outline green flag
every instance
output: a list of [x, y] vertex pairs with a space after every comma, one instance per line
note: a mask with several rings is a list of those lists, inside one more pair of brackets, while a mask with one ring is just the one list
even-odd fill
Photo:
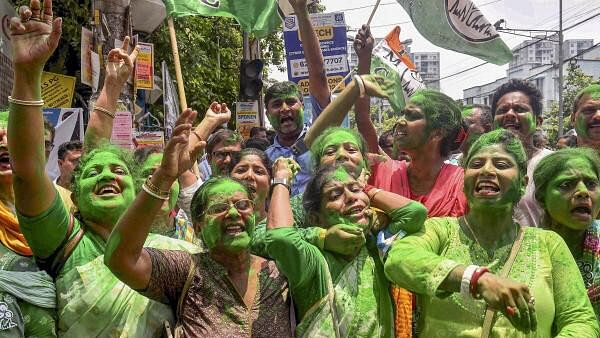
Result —
[[264, 37], [277, 28], [281, 23], [281, 19], [278, 13], [278, 4], [277, 0], [163, 0], [167, 9], [168, 15], [177, 18], [190, 15], [217, 16], [235, 18], [245, 32], [253, 33], [258, 37]]
[[504, 64], [512, 60], [512, 53], [502, 40], [493, 26], [470, 0], [397, 0], [409, 14], [415, 27], [424, 37], [437, 46], [473, 56], [498, 65]]
[[413, 95], [418, 90], [426, 87], [417, 71], [415, 66], [400, 40], [400, 27], [396, 26], [390, 33], [376, 45], [372, 52], [373, 56], [371, 60], [371, 73], [381, 76], [393, 82], [397, 88], [402, 88], [402, 90], [397, 90], [387, 99], [395, 112], [400, 112], [405, 105], [405, 100]]

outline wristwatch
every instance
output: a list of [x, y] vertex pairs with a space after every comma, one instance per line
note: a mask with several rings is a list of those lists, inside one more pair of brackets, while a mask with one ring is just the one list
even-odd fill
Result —
[[275, 186], [280, 184], [285, 186], [291, 194], [291, 188], [289, 182], [290, 181], [286, 178], [282, 178], [274, 177], [271, 181], [271, 192]]

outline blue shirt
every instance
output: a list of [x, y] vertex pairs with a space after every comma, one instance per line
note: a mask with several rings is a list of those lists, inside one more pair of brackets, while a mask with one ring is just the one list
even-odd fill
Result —
[[[308, 151], [297, 157], [292, 152], [291, 148], [281, 145], [278, 141], [278, 136], [276, 136], [272, 145], [267, 148], [265, 152], [269, 159], [272, 165], [275, 160], [280, 157], [292, 158], [300, 165], [301, 169], [292, 183], [291, 190], [292, 197], [304, 192], [306, 185], [312, 176], [313, 172], [313, 166], [311, 153]], [[310, 103], [312, 110], [312, 115], [315, 119], [319, 116], [323, 109], [319, 105], [315, 98], [311, 96], [310, 99]], [[299, 139], [304, 137], [310, 126], [310, 124], [305, 124], [303, 129], [298, 138]]]

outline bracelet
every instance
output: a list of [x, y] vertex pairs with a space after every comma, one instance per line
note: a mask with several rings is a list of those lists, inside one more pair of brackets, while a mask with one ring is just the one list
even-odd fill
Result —
[[142, 186], [142, 188], [151, 195], [155, 197], [160, 199], [167, 200], [170, 198], [170, 191], [164, 191], [159, 188], [151, 182], [150, 177], [148, 177], [145, 182]]
[[8, 102], [16, 105], [27, 106], [31, 106], [42, 107], [44, 104], [44, 100], [24, 100], [16, 99], [11, 96], [8, 96]]
[[377, 194], [383, 190], [383, 189], [378, 188], [374, 188], [373, 190], [372, 188], [373, 193], [369, 196], [369, 194], [367, 194], [370, 199], [374, 199], [376, 195]]
[[101, 112], [108, 116], [108, 117], [113, 118], [115, 117], [115, 112], [111, 112], [111, 111], [103, 107], [98, 105], [94, 105], [93, 110], [96, 110]]
[[353, 78], [354, 80], [357, 84], [359, 88], [360, 95], [358, 96], [361, 98], [365, 97], [366, 92], [365, 87], [364, 81], [360, 75], [354, 75]]
[[465, 299], [469, 299], [471, 298], [470, 287], [471, 280], [473, 275], [479, 267], [480, 266], [474, 265], [469, 265], [464, 271], [464, 272], [462, 276], [460, 287], [460, 292], [461, 296]]
[[192, 128], [191, 132], [201, 141], [203, 141], [203, 140], [196, 129], [197, 128]]
[[470, 281], [470, 292], [471, 296], [475, 299], [480, 299], [481, 297], [477, 289], [477, 283], [481, 276], [490, 271], [485, 267], [479, 267], [473, 274]]

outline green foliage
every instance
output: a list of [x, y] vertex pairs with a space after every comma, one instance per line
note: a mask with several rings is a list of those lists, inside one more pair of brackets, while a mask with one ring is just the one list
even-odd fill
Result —
[[[593, 83], [597, 82], [593, 77], [585, 74], [577, 64], [570, 64], [564, 81], [563, 90], [564, 109], [563, 116], [563, 133], [574, 127], [570, 124], [570, 116], [574, 100], [578, 92], [582, 89]], [[554, 102], [545, 114], [542, 128], [548, 137], [549, 144], [554, 145], [558, 137], [558, 117], [559, 109], [558, 102]]]

